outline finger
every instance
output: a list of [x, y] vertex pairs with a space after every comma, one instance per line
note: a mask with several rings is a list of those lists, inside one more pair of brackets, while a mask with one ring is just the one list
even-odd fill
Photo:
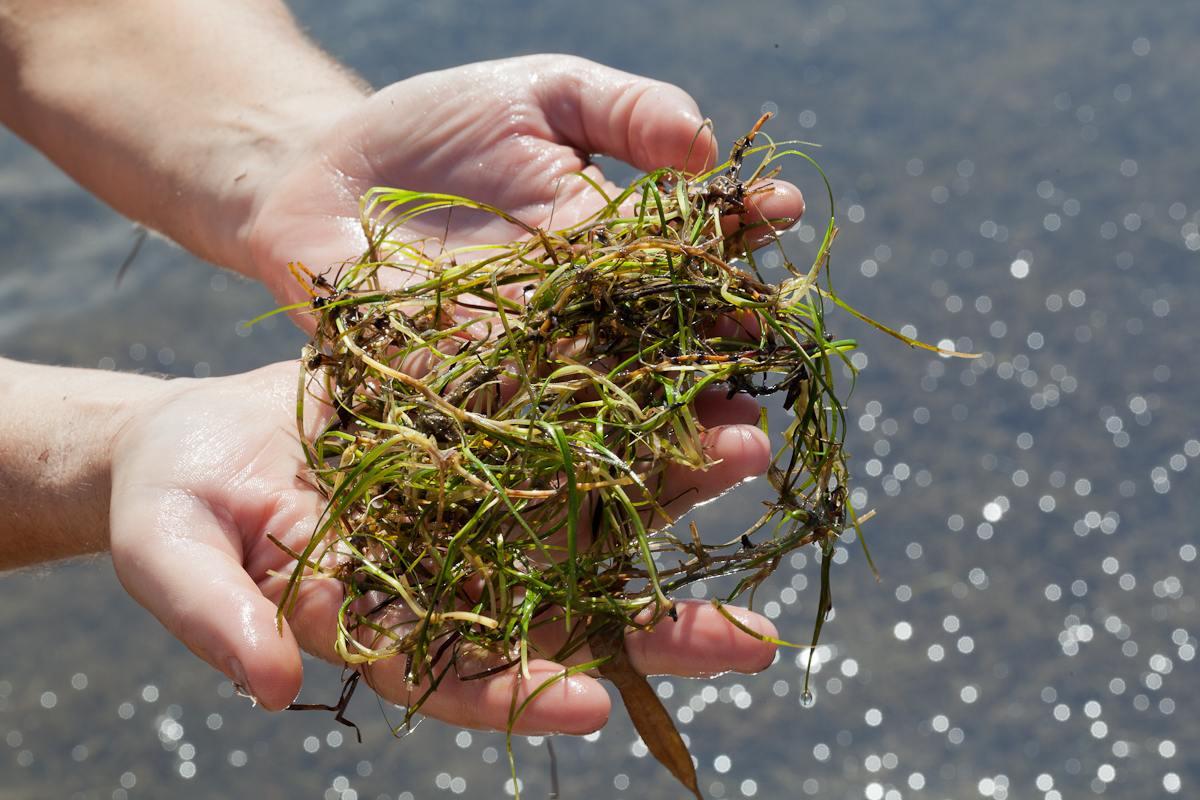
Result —
[[693, 506], [714, 499], [746, 479], [763, 474], [769, 465], [771, 456], [770, 443], [767, 435], [754, 425], [736, 424], [711, 429], [701, 437], [705, 451], [714, 462], [706, 470], [692, 470], [684, 466], [673, 464], [666, 469], [664, 498], [668, 500], [663, 510], [675, 520]]
[[[605, 724], [611, 711], [609, 694], [595, 679], [582, 674], [566, 676], [563, 666], [544, 660], [530, 660], [528, 666], [529, 678], [523, 677], [519, 665], [481, 679], [462, 679], [491, 665], [490, 659], [472, 666], [468, 656], [449, 668], [438, 684], [437, 691], [425, 698], [418, 712], [456, 726], [484, 730], [500, 730], [522, 735], [539, 735], [557, 733], [580, 735], [597, 730]], [[415, 688], [409, 689], [404, 681], [405, 657], [397, 656], [379, 661], [364, 670], [364, 676], [373, 689], [389, 702], [406, 707], [420, 699], [428, 686], [427, 681]], [[521, 709], [515, 719], [509, 719], [515, 709]], [[523, 704], [536, 693], [527, 706]]]
[[[676, 619], [664, 618], [651, 630], [630, 630], [625, 637], [625, 647], [637, 671], [644, 675], [675, 675], [681, 677], [710, 677], [728, 672], [753, 673], [762, 671], [772, 664], [778, 646], [754, 637], [731, 623], [709, 602], [694, 600], [675, 601]], [[779, 634], [773, 623], [758, 614], [737, 606], [724, 606], [726, 610], [742, 624], [764, 637], [777, 638]], [[548, 648], [560, 647], [565, 641], [565, 631], [559, 626], [550, 625], [538, 631], [539, 643]], [[586, 664], [594, 657], [586, 645], [571, 657], [571, 663]], [[649, 609], [638, 616], [642, 622], [650, 615]]]
[[694, 100], [678, 87], [605, 67], [583, 59], [554, 56], [542, 64], [537, 90], [551, 128], [572, 145], [585, 153], [611, 156], [646, 171], [669, 166], [691, 173], [702, 172], [717, 162], [717, 145]]
[[731, 234], [743, 226], [752, 227], [746, 234], [746, 242], [750, 249], [757, 249], [773, 242], [777, 234], [789, 229], [799, 221], [805, 210], [804, 199], [798, 187], [786, 182], [772, 179], [768, 184], [769, 188], [762, 191], [753, 191], [764, 184], [755, 184], [747, 194], [745, 201], [746, 215], [728, 215], [721, 220], [724, 233]]
[[744, 393], [736, 393], [731, 398], [725, 388], [716, 387], [707, 389], [699, 394], [693, 404], [693, 409], [700, 424], [709, 429], [730, 425], [756, 425], [760, 422], [761, 406], [756, 399]]
[[[603, 67], [587, 60], [557, 58], [544, 64], [549, 80], [536, 84], [551, 129], [583, 152], [612, 156], [645, 171], [671, 166], [695, 174], [712, 167], [718, 160], [718, 145], [693, 99], [679, 87]], [[804, 210], [804, 200], [797, 186], [773, 179], [765, 191], [762, 182], [751, 188], [761, 190], [747, 196], [745, 222], [749, 226], [770, 219], [778, 232], [788, 229], [799, 220]], [[772, 239], [768, 230], [748, 237], [753, 246], [761, 246]], [[727, 230], [736, 230], [740, 221], [738, 217], [729, 217]]]
[[[510, 714], [533, 698], [512, 723], [511, 732], [522, 735], [561, 733], [577, 735], [593, 732], [604, 725], [612, 708], [609, 696], [596, 680], [586, 675], [564, 676], [564, 667], [546, 660], [530, 658], [528, 679], [522, 675], [519, 665], [483, 678], [471, 677], [504, 664], [501, 658], [465, 647], [455, 654], [453, 665], [447, 653], [433, 666], [434, 675], [440, 675], [435, 692], [425, 695], [431, 683], [427, 675], [414, 687], [406, 682], [407, 655], [401, 654], [380, 659], [372, 663], [355, 665], [371, 688], [387, 701], [406, 708], [420, 702], [419, 713], [464, 728], [507, 731], [510, 727]], [[338, 666], [346, 664], [335, 650], [337, 616], [344, 598], [339, 581], [305, 581], [289, 619], [302, 649]], [[433, 643], [434, 653], [442, 642]]]
[[[729, 622], [711, 603], [702, 601], [678, 601], [675, 605], [678, 620], [662, 619], [651, 631], [632, 631], [625, 636], [625, 646], [636, 670], [644, 675], [669, 674], [684, 677], [708, 677], [731, 671], [742, 673], [759, 672], [771, 665], [775, 655], [776, 645], [757, 639]], [[740, 622], [763, 636], [777, 638], [777, 630], [769, 620], [744, 608], [727, 606], [726, 610]]]
[[194, 653], [241, 686], [269, 711], [285, 708], [300, 690], [302, 669], [298, 645], [287, 624], [277, 631], [275, 604], [264, 597], [243, 566], [230, 535], [215, 518], [207, 505], [186, 492], [155, 492], [132, 490], [113, 505], [112, 534], [114, 564], [124, 589]]
[[[593, 732], [604, 725], [612, 708], [607, 691], [588, 675], [565, 676], [562, 665], [531, 657], [527, 679], [516, 666], [487, 677], [471, 678], [505, 663], [500, 657], [475, 651], [468, 646], [455, 653], [453, 665], [447, 653], [433, 666], [434, 675], [440, 675], [435, 692], [425, 696], [431, 682], [426, 675], [414, 688], [406, 682], [407, 656], [403, 654], [382, 658], [369, 665], [356, 664], [369, 686], [387, 701], [405, 708], [420, 702], [419, 713], [457, 726], [483, 730], [510, 730], [510, 714], [532, 698], [512, 723], [511, 732], [522, 735], [561, 733], [578, 735]], [[346, 664], [335, 648], [338, 635], [337, 622], [344, 599], [342, 584], [335, 580], [303, 581], [288, 618], [302, 649], [336, 665]], [[269, 597], [282, 593], [285, 578], [274, 578], [264, 584]], [[433, 653], [441, 646], [441, 641], [433, 643]]]

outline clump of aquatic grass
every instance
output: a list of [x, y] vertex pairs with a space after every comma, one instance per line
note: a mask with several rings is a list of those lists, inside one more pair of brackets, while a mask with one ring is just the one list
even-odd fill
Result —
[[[744, 214], [754, 186], [774, 176], [776, 160], [797, 151], [752, 144], [764, 117], [719, 167], [696, 177], [665, 168], [639, 178], [587, 220], [564, 230], [535, 230], [495, 208], [465, 198], [390, 189], [373, 189], [362, 200], [362, 224], [370, 245], [363, 257], [327, 278], [309, 276], [317, 331], [304, 359], [301, 391], [327, 400], [334, 414], [319, 435], [305, 444], [311, 478], [328, 499], [327, 512], [298, 561], [280, 608], [286, 614], [301, 580], [316, 576], [339, 579], [346, 589], [337, 627], [337, 653], [352, 665], [404, 657], [406, 679], [427, 691], [408, 707], [406, 723], [451, 669], [462, 680], [525, 667], [532, 656], [565, 662], [589, 645], [593, 659], [571, 670], [595, 669], [616, 683], [649, 749], [699, 796], [690, 759], [666, 712], [623, 653], [624, 631], [652, 628], [674, 613], [672, 595], [693, 582], [737, 573], [742, 578], [718, 606], [731, 601], [758, 586], [791, 550], [815, 542], [825, 557], [817, 631], [829, 608], [828, 561], [849, 517], [843, 407], [834, 390], [834, 367], [855, 344], [826, 330], [829, 249], [837, 231], [832, 218], [813, 264], [800, 268], [773, 242], [788, 276], [776, 285], [763, 279], [747, 235], [775, 237], [769, 222], [724, 232], [722, 218]], [[692, 524], [688, 535], [671, 528], [664, 474], [672, 464], [700, 471], [712, 466], [691, 402], [713, 387], [757, 396], [780, 392], [794, 416], [768, 472], [778, 496], [747, 531], [715, 540]], [[448, 250], [440, 240], [404, 238], [405, 225], [425, 214], [492, 213], [526, 232], [518, 242]], [[538, 630], [556, 628], [553, 651], [539, 645]], [[745, 156], [762, 159], [747, 179], [740, 176]]]

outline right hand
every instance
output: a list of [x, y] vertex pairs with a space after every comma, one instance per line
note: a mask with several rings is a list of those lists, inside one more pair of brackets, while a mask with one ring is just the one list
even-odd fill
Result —
[[[295, 561], [266, 538], [269, 532], [296, 551], [302, 551], [317, 527], [324, 499], [300, 477], [307, 468], [296, 425], [297, 364], [288, 362], [228, 378], [166, 381], [139, 401], [141, 406], [121, 432], [113, 452], [110, 542], [116, 572], [126, 590], [198, 656], [242, 686], [270, 711], [284, 708], [298, 695], [302, 678], [300, 648], [340, 666], [334, 647], [336, 619], [344, 597], [339, 581], [304, 580], [294, 612], [276, 629], [276, 610]], [[667, 673], [697, 677], [729, 671], [758, 671], [771, 663], [775, 647], [744, 634], [707, 604], [681, 603], [678, 621], [665, 621], [652, 632], [629, 634], [626, 646], [635, 668], [645, 674]], [[715, 454], [725, 459], [719, 469], [670, 476], [672, 495], [696, 488], [702, 498], [763, 470], [770, 451], [761, 434], [744, 420], [701, 408], [697, 412], [714, 430], [708, 435]], [[587, 733], [602, 727], [611, 709], [608, 694], [594, 678], [580, 674], [557, 682], [530, 704], [513, 729], [515, 733]], [[451, 673], [422, 707], [422, 713], [459, 726], [506, 731], [517, 669], [480, 680], [460, 681]], [[421, 694], [404, 685], [404, 658], [389, 658], [372, 665], [368, 682], [385, 700], [402, 705]], [[529, 664], [533, 680], [520, 684], [518, 698], [525, 698], [539, 685], [561, 675], [562, 665], [535, 659]], [[770, 637], [777, 635], [770, 621], [747, 610], [730, 608], [744, 624]], [[327, 418], [328, 408], [316, 404], [305, 417], [310, 437]]]

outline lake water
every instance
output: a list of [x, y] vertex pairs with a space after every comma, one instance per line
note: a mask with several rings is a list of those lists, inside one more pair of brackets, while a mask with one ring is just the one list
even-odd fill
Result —
[[[600, 12], [562, 1], [293, 4], [312, 36], [375, 84], [475, 60], [546, 51], [574, 53], [681, 85], [694, 95], [727, 144], [767, 109], [779, 112], [766, 130], [777, 139], [804, 138], [832, 181], [841, 227], [833, 258], [835, 289], [854, 306], [896, 328], [911, 326], [922, 339], [984, 354], [972, 362], [912, 350], [842, 315], [831, 314], [831, 329], [860, 339], [862, 372], [850, 400], [857, 503], [878, 513], [863, 529], [883, 579], [876, 583], [856, 542], [834, 569], [835, 618], [825, 627], [810, 709], [798, 703], [806, 656], [787, 651], [761, 676], [653, 681], [690, 741], [706, 797], [1035, 798], [1195, 796], [1200, 782], [1200, 703], [1195, 688], [1198, 479], [1197, 369], [1200, 170], [1194, 115], [1200, 104], [1199, 6], [1193, 3], [1039, 2], [746, 3], [610, 1]], [[461, 732], [431, 721], [397, 742], [366, 692], [351, 708], [365, 741], [324, 714], [255, 710], [126, 597], [102, 560], [0, 580], [0, 798], [275, 797], [408, 800], [503, 797], [509, 776], [502, 735]], [[40, 362], [193, 375], [224, 374], [295, 356], [303, 338], [283, 321], [243, 325], [274, 305], [262, 289], [202, 263], [161, 241], [149, 241], [118, 288], [114, 277], [135, 239], [130, 226], [7, 133], [0, 137], [0, 353]], [[687, 797], [640, 747], [623, 711], [596, 738], [555, 740], [562, 798]], [[756, 601], [793, 642], [810, 636], [819, 578], [813, 553], [783, 565]], [[514, 744], [524, 797], [545, 797], [550, 788], [546, 745], [521, 739]], [[303, 701], [330, 702], [338, 695], [339, 671], [310, 661]], [[823, 227], [820, 176], [797, 161], [784, 175], [807, 190], [811, 226]], [[700, 526], [742, 528], [750, 502], [720, 502], [696, 514]], [[794, 260], [813, 256], [810, 226], [786, 236]], [[742, 496], [755, 501], [766, 489], [757, 481]]]

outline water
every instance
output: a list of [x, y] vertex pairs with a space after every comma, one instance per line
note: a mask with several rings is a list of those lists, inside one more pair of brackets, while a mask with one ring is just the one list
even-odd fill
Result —
[[[1200, 104], [1194, 41], [1200, 10], [1188, 3], [1026, 2], [970, 7], [910, 0], [886, 6], [746, 3], [616, 3], [585, 17], [570, 4], [493, 2], [295, 4], [310, 33], [375, 84], [472, 60], [544, 51], [569, 52], [679, 84], [695, 95], [727, 144], [767, 109], [779, 112], [768, 133], [822, 144], [813, 152], [832, 179], [842, 230], [834, 250], [835, 287], [859, 309], [926, 341], [984, 354], [971, 362], [908, 349], [840, 315], [832, 327], [863, 342], [849, 438], [861, 507], [878, 511], [863, 530], [883, 580], [876, 583], [855, 540], [835, 568], [835, 613], [812, 660], [811, 708], [800, 703], [808, 655], [788, 651], [763, 675], [653, 682], [690, 741], [708, 797], [1013, 798], [1190, 796], [1200, 780], [1195, 682], [1197, 501], [1196, 320], [1200, 173], [1188, 110]], [[7, 577], [1, 584], [0, 775], [12, 797], [132, 798], [225, 796], [374, 798], [499, 797], [509, 777], [502, 735], [460, 732], [431, 722], [397, 742], [365, 693], [351, 707], [365, 743], [324, 714], [254, 710], [123, 595], [108, 565], [102, 561]], [[0, 352], [36, 361], [184, 374], [225, 374], [294, 355], [302, 339], [285, 324], [243, 326], [273, 304], [264, 291], [151, 240], [118, 289], [114, 277], [134, 239], [128, 223], [86, 196], [16, 140], [0, 138]], [[556, 740], [562, 797], [684, 797], [617, 713], [598, 738]], [[809, 637], [819, 578], [811, 552], [784, 565], [756, 601], [793, 642]], [[515, 742], [523, 795], [544, 798], [550, 786], [544, 743]], [[699, 525], [739, 527], [739, 511], [767, 490], [762, 480], [747, 487], [747, 501], [705, 507]], [[309, 661], [304, 701], [331, 702], [338, 692], [338, 671]], [[820, 178], [797, 164], [787, 176], [807, 190], [810, 226], [823, 227]], [[810, 230], [785, 237], [791, 256], [812, 255]]]

